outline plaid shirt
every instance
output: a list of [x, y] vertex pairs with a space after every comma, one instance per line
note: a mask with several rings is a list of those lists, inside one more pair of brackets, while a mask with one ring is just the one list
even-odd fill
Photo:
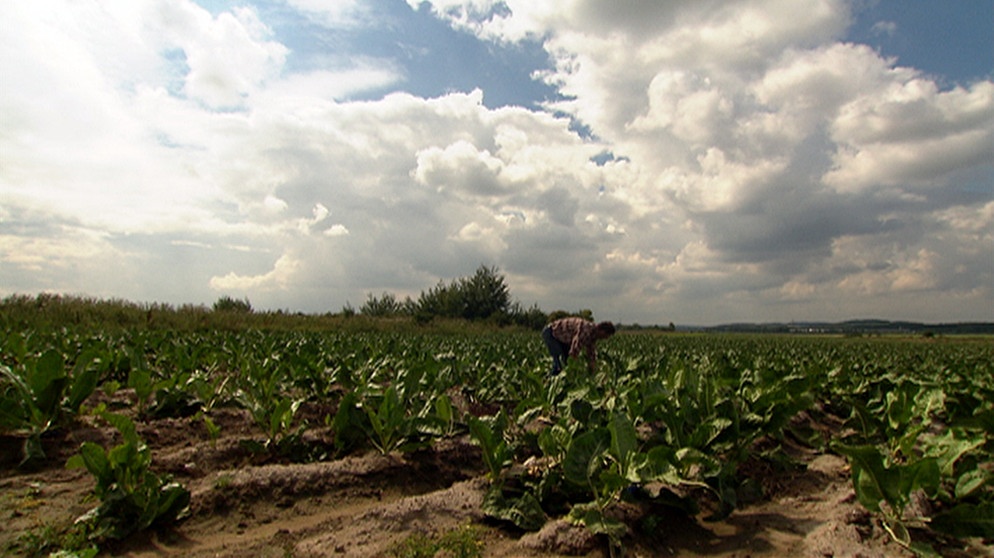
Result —
[[589, 366], [593, 368], [596, 358], [595, 337], [596, 323], [577, 317], [567, 317], [555, 321], [549, 324], [553, 335], [556, 339], [569, 346], [569, 356], [574, 358], [580, 355], [581, 349], [585, 351]]

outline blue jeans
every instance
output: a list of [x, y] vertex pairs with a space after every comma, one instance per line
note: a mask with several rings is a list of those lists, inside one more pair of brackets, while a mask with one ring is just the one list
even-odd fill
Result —
[[560, 373], [568, 358], [569, 346], [555, 338], [550, 327], [545, 327], [542, 331], [542, 337], [553, 359], [552, 369], [549, 375], [556, 375]]

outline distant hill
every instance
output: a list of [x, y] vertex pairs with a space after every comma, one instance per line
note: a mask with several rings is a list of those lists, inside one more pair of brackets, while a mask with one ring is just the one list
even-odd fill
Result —
[[720, 332], [805, 333], [873, 334], [901, 333], [947, 335], [960, 334], [994, 334], [994, 322], [974, 322], [929, 324], [925, 323], [874, 319], [863, 319], [838, 322], [743, 323], [736, 323], [697, 328], [691, 328], [701, 331]]

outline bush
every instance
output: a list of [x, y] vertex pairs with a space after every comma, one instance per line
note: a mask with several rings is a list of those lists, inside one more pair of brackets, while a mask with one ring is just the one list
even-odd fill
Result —
[[379, 298], [370, 293], [367, 297], [367, 299], [360, 309], [360, 313], [366, 316], [377, 317], [391, 317], [401, 314], [403, 307], [393, 294], [384, 292]]
[[245, 314], [252, 313], [252, 307], [248, 299], [248, 298], [241, 300], [225, 295], [218, 299], [213, 306], [213, 311], [218, 312], [244, 313]]
[[[427, 292], [422, 292], [416, 304], [415, 315], [460, 318], [471, 320], [483, 320], [507, 316], [512, 308], [509, 290], [504, 278], [495, 267], [488, 267], [481, 265], [472, 277], [455, 280], [448, 285], [441, 281]], [[424, 316], [418, 321], [425, 321]]]

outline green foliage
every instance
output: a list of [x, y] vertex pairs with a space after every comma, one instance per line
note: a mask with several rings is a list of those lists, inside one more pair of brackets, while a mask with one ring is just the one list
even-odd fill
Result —
[[988, 501], [977, 504], [966, 503], [957, 505], [951, 509], [941, 512], [931, 519], [931, 527], [937, 531], [959, 538], [979, 537], [985, 539], [991, 539], [994, 535], [994, 501]]
[[[861, 504], [881, 517], [887, 529], [896, 541], [917, 551], [928, 552], [923, 544], [912, 541], [907, 528], [929, 528], [955, 536], [990, 536], [990, 505], [994, 498], [989, 467], [994, 437], [994, 425], [990, 420], [992, 388], [990, 356], [953, 344], [942, 346], [920, 344], [917, 351], [909, 351], [907, 347], [881, 344], [876, 359], [850, 362], [844, 367], [851, 375], [837, 375], [830, 390], [849, 405], [856, 431], [834, 447], [851, 461], [854, 488]], [[935, 517], [908, 517], [907, 508], [915, 494], [924, 494], [940, 510]]]
[[940, 474], [938, 462], [935, 458], [927, 458], [905, 464], [888, 464], [878, 448], [870, 446], [848, 446], [839, 444], [834, 447], [838, 452], [848, 457], [852, 466], [852, 478], [857, 498], [864, 507], [883, 516], [884, 524], [888, 531], [898, 542], [911, 547], [911, 538], [907, 530], [904, 512], [914, 492], [920, 489], [934, 497], [939, 488]]
[[449, 531], [437, 536], [431, 536], [420, 532], [410, 535], [392, 547], [389, 555], [398, 558], [433, 558], [440, 555], [449, 556], [453, 558], [480, 558], [483, 554], [483, 546], [478, 529], [470, 524], [466, 524], [454, 530]]
[[[385, 452], [427, 447], [440, 438], [469, 432], [492, 485], [484, 502], [485, 514], [533, 530], [548, 518], [565, 515], [608, 537], [615, 547], [623, 543], [627, 527], [619, 522], [618, 503], [632, 494], [684, 510], [707, 509], [715, 519], [733, 512], [750, 488], [739, 467], [749, 459], [789, 460], [778, 444], [787, 437], [811, 444], [817, 450], [842, 452], [850, 461], [859, 501], [882, 519], [897, 539], [908, 544], [907, 530], [932, 530], [956, 536], [989, 536], [994, 452], [994, 349], [988, 341], [941, 339], [861, 339], [621, 333], [602, 343], [596, 374], [578, 365], [547, 379], [548, 357], [535, 333], [487, 329], [482, 323], [433, 321], [424, 327], [397, 318], [389, 330], [364, 316], [353, 316], [343, 328], [317, 327], [318, 317], [295, 323], [316, 325], [287, 331], [273, 315], [204, 313], [200, 325], [175, 328], [27, 327], [6, 315], [0, 345], [0, 424], [6, 431], [42, 433], [74, 416], [95, 387], [110, 392], [124, 384], [134, 389], [137, 421], [156, 416], [198, 416], [215, 436], [211, 414], [217, 406], [235, 404], [247, 409], [262, 433], [258, 450], [295, 459], [321, 459], [325, 453], [297, 454], [304, 424], [299, 412], [304, 405], [327, 409], [337, 457], [372, 448]], [[928, 498], [936, 511], [934, 517], [908, 517], [915, 499]], [[843, 424], [831, 432], [804, 428], [813, 419], [830, 416]], [[44, 311], [69, 301], [45, 299]], [[470, 284], [468, 280], [439, 287], [440, 292]], [[100, 464], [94, 447], [84, 451], [92, 463]]]
[[143, 530], [155, 525], [168, 524], [182, 518], [188, 513], [190, 493], [180, 485], [171, 481], [167, 476], [160, 476], [151, 471], [151, 451], [138, 436], [133, 422], [125, 416], [101, 411], [98, 415], [118, 430], [123, 438], [122, 443], [108, 450], [92, 442], [83, 442], [79, 452], [66, 463], [67, 468], [86, 468], [96, 480], [94, 491], [101, 503], [77, 521], [89, 525], [92, 538], [96, 540], [123, 538], [134, 532]]
[[397, 300], [395, 295], [385, 292], [379, 297], [374, 296], [372, 293], [368, 294], [367, 299], [360, 308], [360, 313], [366, 316], [377, 317], [390, 317], [399, 315], [406, 311], [405, 304]]
[[422, 291], [418, 299], [416, 310], [422, 321], [438, 316], [454, 317], [460, 314], [461, 304], [456, 282], [449, 286], [442, 281], [427, 291]]
[[22, 535], [12, 547], [4, 550], [13, 551], [18, 555], [34, 557], [41, 556], [64, 558], [95, 558], [99, 552], [99, 547], [87, 538], [86, 526], [78, 524], [64, 525], [48, 523]]
[[490, 517], [511, 523], [521, 529], [528, 531], [537, 531], [545, 524], [547, 517], [537, 497], [532, 492], [526, 492], [513, 496], [507, 495], [500, 485], [492, 485], [486, 493], [482, 505], [482, 511]]
[[[501, 323], [515, 323], [539, 330], [546, 322], [547, 317], [536, 305], [528, 310], [522, 310], [518, 304], [512, 302], [509, 288], [504, 277], [497, 268], [481, 265], [472, 276], [458, 279], [446, 284], [442, 281], [427, 291], [422, 291], [416, 303], [410, 302], [404, 306], [422, 322], [427, 322], [436, 317], [462, 318], [468, 320], [495, 320]], [[385, 293], [381, 301], [388, 296]]]
[[405, 411], [405, 407], [401, 403], [396, 387], [391, 386], [384, 393], [379, 405], [370, 405], [364, 407], [374, 434], [373, 443], [381, 453], [385, 454], [400, 448], [411, 433], [411, 424]]
[[590, 502], [573, 506], [569, 515], [572, 520], [584, 524], [592, 533], [607, 535], [613, 548], [620, 546], [622, 537], [628, 529], [621, 522], [608, 514], [609, 507], [617, 501], [625, 488], [635, 482], [642, 481], [647, 457], [639, 454], [637, 435], [633, 423], [624, 413], [614, 412], [608, 421], [608, 425], [587, 432], [573, 439], [567, 451], [563, 467], [564, 475], [567, 480], [589, 490], [594, 499]]
[[468, 423], [471, 436], [476, 443], [481, 446], [483, 458], [491, 481], [497, 481], [505, 467], [511, 463], [512, 451], [504, 437], [504, 432], [508, 423], [506, 415], [502, 411], [492, 418], [478, 418], [474, 416], [468, 416]]
[[295, 423], [294, 419], [303, 399], [294, 393], [284, 383], [288, 376], [282, 365], [281, 359], [270, 353], [270, 357], [259, 360], [247, 358], [243, 355], [240, 361], [242, 374], [236, 378], [237, 388], [233, 396], [234, 401], [249, 412], [256, 425], [263, 431], [265, 438], [261, 444], [249, 442], [248, 447], [257, 452], [270, 452], [275, 454], [290, 455], [298, 454], [304, 449], [300, 446], [302, 433], [306, 425]]
[[79, 357], [69, 374], [64, 356], [58, 349], [47, 349], [39, 355], [32, 353], [22, 353], [19, 357], [19, 363], [13, 369], [0, 363], [0, 430], [26, 434], [21, 465], [43, 460], [45, 456], [41, 443], [41, 436], [50, 429], [60, 425], [68, 418], [75, 416], [83, 403], [95, 389], [101, 373], [99, 361], [93, 352], [86, 352]]
[[339, 402], [338, 408], [332, 421], [332, 427], [334, 434], [334, 444], [338, 454], [345, 454], [360, 446], [366, 437], [365, 433], [370, 429], [367, 416], [360, 407], [358, 395], [353, 391], [345, 394]]
[[[61, 295], [41, 294], [36, 296], [12, 295], [0, 300], [0, 327], [15, 329], [57, 330], [66, 327], [82, 330], [98, 330], [104, 332], [132, 332], [149, 331], [194, 332], [265, 330], [270, 331], [338, 331], [365, 332], [422, 331], [427, 328], [444, 332], [463, 331], [467, 328], [457, 299], [449, 306], [405, 299], [398, 303], [395, 295], [383, 293], [394, 300], [396, 312], [380, 317], [360, 313], [348, 303], [337, 313], [304, 314], [281, 310], [263, 311], [253, 309], [247, 299], [239, 300], [228, 297], [215, 312], [213, 306], [185, 304], [177, 307], [161, 303], [146, 304], [114, 299], [106, 300]], [[494, 316], [485, 323], [513, 324], [538, 330], [547, 322], [545, 315], [536, 305], [524, 310], [515, 302], [509, 306], [506, 315]], [[430, 298], [431, 289], [421, 294]], [[439, 282], [444, 290], [449, 286]]]
[[472, 277], [460, 280], [458, 291], [461, 296], [461, 317], [468, 319], [484, 319], [504, 313], [509, 310], [511, 302], [509, 290], [504, 278], [498, 271], [496, 267], [487, 267], [481, 265]]
[[62, 356], [58, 351], [48, 350], [39, 357], [27, 360], [17, 373], [5, 366], [0, 367], [0, 373], [4, 381], [4, 390], [2, 404], [0, 411], [0, 426], [10, 430], [25, 430], [34, 435], [39, 435], [48, 430], [57, 419], [60, 411], [59, 403], [68, 380]]
[[596, 497], [598, 493], [598, 474], [602, 471], [611, 443], [611, 433], [605, 428], [599, 428], [585, 433], [573, 439], [569, 446], [563, 466], [564, 477], [569, 481], [589, 489]]
[[251, 304], [247, 298], [243, 299], [235, 299], [226, 295], [215, 301], [212, 308], [214, 312], [220, 312], [243, 313], [245, 314], [252, 313], [252, 308]]

